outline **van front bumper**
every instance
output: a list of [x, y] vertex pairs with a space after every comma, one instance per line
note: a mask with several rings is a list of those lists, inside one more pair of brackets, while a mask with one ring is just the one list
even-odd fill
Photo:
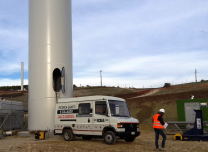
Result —
[[115, 132], [115, 135], [121, 137], [121, 138], [124, 137], [136, 137], [140, 135], [140, 131], [133, 131], [131, 132]]

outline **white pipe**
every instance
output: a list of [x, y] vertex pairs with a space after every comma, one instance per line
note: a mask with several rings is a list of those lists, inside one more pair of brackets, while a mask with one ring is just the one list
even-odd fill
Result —
[[53, 131], [54, 127], [55, 115], [56, 95], [53, 89], [53, 71], [55, 68], [62, 69], [62, 67], [65, 67], [65, 92], [59, 91], [59, 98], [67, 98], [72, 97], [73, 90], [72, 73], [72, 38], [71, 15], [71, 0], [29, 0], [29, 86], [28, 115], [28, 130], [45, 130], [49, 129]]

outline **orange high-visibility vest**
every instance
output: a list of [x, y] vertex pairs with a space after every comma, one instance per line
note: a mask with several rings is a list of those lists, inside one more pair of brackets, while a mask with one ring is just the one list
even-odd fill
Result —
[[162, 129], [163, 129], [163, 125], [159, 122], [161, 121], [158, 121], [158, 116], [159, 118], [160, 114], [155, 114], [153, 117], [153, 128]]

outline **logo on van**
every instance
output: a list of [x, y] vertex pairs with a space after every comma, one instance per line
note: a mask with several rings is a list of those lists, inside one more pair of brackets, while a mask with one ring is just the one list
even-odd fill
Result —
[[73, 106], [68, 106], [68, 110], [69, 109], [75, 108], [75, 105], [71, 105]]
[[103, 119], [97, 119], [97, 122], [105, 122], [105, 120]]
[[65, 118], [75, 118], [75, 115], [58, 115], [58, 119]]
[[73, 110], [72, 109], [69, 109], [65, 110], [59, 110], [58, 109], [57, 114], [72, 114], [73, 112]]
[[59, 106], [59, 109], [67, 109], [67, 106]]
[[75, 108], [75, 105], [69, 106], [71, 105], [67, 106], [59, 106], [58, 110], [59, 109], [64, 109], [62, 110], [66, 109], [70, 109]]

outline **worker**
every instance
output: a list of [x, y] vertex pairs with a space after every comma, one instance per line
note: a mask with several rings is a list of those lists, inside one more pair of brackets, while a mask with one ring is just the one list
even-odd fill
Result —
[[163, 138], [162, 143], [162, 147], [163, 148], [159, 149], [165, 151], [166, 150], [165, 147], [166, 136], [163, 130], [164, 128], [165, 123], [163, 119], [163, 115], [165, 114], [165, 110], [164, 109], [160, 109], [158, 113], [153, 116], [153, 126], [155, 133], [155, 140], [156, 150], [159, 150], [158, 139], [159, 141], [159, 136], [160, 134]]

